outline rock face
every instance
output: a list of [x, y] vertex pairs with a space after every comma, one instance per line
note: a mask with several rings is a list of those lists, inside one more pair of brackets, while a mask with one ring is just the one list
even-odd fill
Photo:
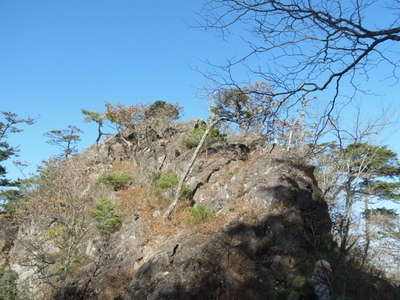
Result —
[[10, 220], [5, 217], [0, 215], [0, 268], [5, 267], [9, 262], [9, 253], [11, 248], [12, 248], [15, 237], [17, 233], [18, 228], [13, 224], [10, 221]]
[[[226, 142], [209, 147], [203, 151], [196, 163], [188, 180], [188, 184], [192, 190], [193, 201], [215, 211], [215, 217], [202, 224], [187, 223], [187, 210], [180, 206], [171, 221], [162, 221], [162, 207], [146, 203], [146, 196], [136, 193], [151, 184], [150, 176], [154, 170], [163, 173], [174, 172], [181, 175], [193, 151], [182, 148], [182, 137], [198, 123], [189, 122], [170, 132], [169, 139], [154, 139], [155, 146], [151, 149], [141, 149], [134, 160], [123, 146], [111, 138], [99, 146], [99, 150], [91, 149], [82, 155], [90, 158], [90, 164], [83, 176], [95, 178], [115, 162], [134, 161], [139, 175], [135, 179], [135, 183], [121, 194], [110, 192], [114, 200], [134, 194], [127, 202], [140, 199], [125, 216], [121, 228], [116, 232], [106, 237], [92, 234], [81, 243], [88, 260], [67, 279], [65, 287], [52, 293], [41, 293], [40, 297], [33, 295], [39, 284], [30, 289], [33, 299], [123, 299], [288, 299], [278, 297], [282, 291], [297, 291], [296, 280], [308, 276], [316, 260], [327, 255], [335, 247], [330, 234], [331, 224], [326, 204], [322, 198], [313, 174], [313, 167], [295, 163], [284, 153], [270, 153], [263, 141], [256, 137], [233, 137]], [[27, 225], [21, 227], [16, 240], [0, 219], [0, 263], [9, 264], [24, 282], [31, 280], [29, 270], [23, 267], [22, 258], [24, 252], [22, 240], [35, 230]], [[395, 299], [394, 293], [388, 293], [386, 299]], [[13, 256], [10, 261], [9, 252]]]
[[[246, 207], [257, 207], [257, 211], [249, 215], [243, 210], [243, 216], [226, 223], [213, 234], [207, 235], [193, 231], [183, 234], [179, 234], [158, 247], [157, 253], [148, 258], [135, 274], [125, 291], [119, 296], [123, 299], [272, 299], [276, 282], [289, 283], [298, 272], [298, 266], [310, 252], [316, 251], [316, 245], [321, 246], [329, 240], [330, 223], [326, 205], [320, 198], [312, 179], [304, 171], [282, 162], [266, 160], [259, 160], [247, 168], [237, 168], [234, 163], [228, 169], [227, 165], [218, 172], [236, 170], [231, 178], [221, 179], [222, 174], [214, 173], [207, 184], [201, 186], [196, 194], [197, 201], [221, 210], [228, 209], [234, 201], [247, 202]], [[313, 236], [313, 230], [319, 233]]]
[[[151, 235], [151, 231], [142, 221], [141, 215], [133, 216], [111, 240], [113, 249], [110, 253], [110, 259], [114, 262], [108, 264], [105, 272], [97, 278], [91, 292], [91, 297], [101, 299], [273, 299], [277, 286], [288, 287], [295, 276], [301, 272], [300, 267], [311, 253], [315, 253], [330, 242], [330, 221], [326, 204], [320, 197], [319, 191], [312, 174], [312, 168], [295, 166], [285, 161], [262, 156], [250, 157], [251, 150], [235, 145], [228, 149], [210, 150], [208, 154], [200, 159], [190, 179], [191, 185], [195, 187], [194, 201], [217, 211], [217, 217], [210, 223], [176, 230], [167, 236], [159, 235]], [[70, 299], [78, 299], [82, 293], [77, 283], [70, 291]], [[116, 277], [120, 284], [115, 283]]]

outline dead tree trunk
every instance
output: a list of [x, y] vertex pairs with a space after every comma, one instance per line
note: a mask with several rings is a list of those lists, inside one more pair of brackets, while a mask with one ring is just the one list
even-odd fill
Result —
[[194, 153], [193, 154], [191, 159], [184, 173], [180, 179], [178, 186], [175, 193], [174, 199], [163, 216], [165, 220], [166, 219], [169, 219], [179, 200], [183, 185], [185, 181], [190, 174], [193, 166], [201, 150], [204, 145], [207, 138], [211, 130], [221, 119], [218, 119], [214, 116], [212, 116], [200, 141]]

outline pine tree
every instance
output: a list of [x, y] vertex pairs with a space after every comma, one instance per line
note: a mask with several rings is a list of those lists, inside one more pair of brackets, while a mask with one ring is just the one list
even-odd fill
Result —
[[80, 136], [81, 130], [75, 126], [69, 125], [67, 129], [59, 130], [52, 130], [44, 134], [48, 139], [47, 143], [51, 144], [61, 148], [62, 152], [59, 157], [67, 158], [71, 155], [77, 152], [77, 143], [81, 140]]
[[[368, 212], [371, 201], [392, 200], [400, 200], [400, 163], [395, 152], [392, 151], [385, 146], [378, 146], [366, 143], [354, 143], [349, 145], [341, 151], [339, 164], [343, 164], [342, 173], [344, 179], [342, 187], [345, 195], [345, 209], [339, 227], [339, 234], [341, 238], [341, 251], [346, 252], [348, 245], [349, 232], [351, 221], [351, 213], [353, 205], [356, 201], [362, 201], [364, 204], [364, 210]], [[370, 244], [369, 223], [368, 219], [365, 219], [365, 224], [364, 233], [365, 237], [364, 254], [363, 261], [367, 257]]]
[[17, 113], [7, 112], [0, 112], [0, 190], [0, 210], [8, 210], [12, 206], [13, 208], [20, 198], [20, 194], [17, 190], [9, 189], [9, 188], [18, 186], [20, 182], [7, 178], [7, 170], [4, 164], [4, 162], [17, 155], [19, 149], [10, 145], [7, 140], [10, 134], [15, 134], [20, 132], [23, 130], [19, 127], [22, 125], [30, 125], [34, 123], [34, 120], [30, 118], [23, 119], [18, 117]]
[[[364, 212], [369, 212], [371, 201], [391, 200], [392, 201], [400, 200], [400, 164], [396, 153], [384, 146], [377, 146], [365, 143], [356, 143], [349, 145], [346, 149], [346, 154], [350, 156], [352, 163], [350, 166], [350, 172], [355, 172], [356, 175], [361, 170], [359, 178], [356, 180], [353, 192], [355, 197], [359, 198], [364, 203]], [[364, 218], [364, 239], [365, 239], [362, 261], [363, 265], [367, 259], [371, 241], [370, 218]]]
[[96, 143], [97, 145], [100, 141], [102, 136], [105, 135], [110, 135], [102, 131], [106, 120], [106, 116], [103, 114], [99, 112], [91, 111], [85, 109], [81, 109], [81, 113], [85, 116], [84, 121], [88, 123], [93, 122], [97, 124], [97, 134]]

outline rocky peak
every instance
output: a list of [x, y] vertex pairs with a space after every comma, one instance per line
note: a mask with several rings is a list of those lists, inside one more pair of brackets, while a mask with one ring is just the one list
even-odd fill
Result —
[[[156, 197], [157, 184], [153, 181], [164, 174], [182, 174], [193, 152], [183, 145], [185, 140], [200, 124], [198, 120], [180, 124], [153, 136], [149, 141], [127, 132], [123, 135], [128, 144], [118, 136], [109, 138], [102, 143], [94, 146], [79, 156], [70, 159], [72, 164], [80, 162], [75, 176], [87, 185], [78, 193], [89, 207], [99, 197], [108, 197], [114, 201], [122, 217], [122, 224], [118, 231], [106, 236], [100, 236], [92, 225], [87, 228], [89, 233], [79, 247], [85, 258], [67, 277], [62, 288], [52, 289], [35, 274], [35, 270], [24, 263], [27, 256], [26, 241], [35, 239], [34, 232], [45, 232], [49, 228], [39, 226], [33, 222], [27, 222], [20, 225], [18, 235], [3, 253], [6, 262], [18, 273], [20, 290], [29, 282], [26, 292], [36, 299], [262, 299], [288, 299], [279, 297], [285, 293], [301, 295], [301, 285], [295, 283], [311, 274], [315, 260], [335, 254], [335, 245], [330, 235], [331, 224], [326, 203], [322, 198], [313, 174], [313, 167], [304, 165], [301, 158], [290, 156], [287, 151], [270, 145], [260, 136], [248, 134], [228, 137], [204, 148], [196, 162], [187, 181], [190, 199], [181, 201], [171, 221], [164, 220], [161, 216], [170, 200], [168, 192]], [[121, 190], [108, 189], [97, 180], [102, 173], [115, 171], [129, 173], [133, 179]], [[192, 222], [190, 206], [195, 204], [210, 212], [209, 218], [203, 222]], [[5, 234], [0, 233], [0, 242]], [[55, 262], [58, 256], [54, 253]]]

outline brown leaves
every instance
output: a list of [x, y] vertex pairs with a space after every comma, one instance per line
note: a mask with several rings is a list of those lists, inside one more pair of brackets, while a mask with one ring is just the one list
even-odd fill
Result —
[[110, 103], [105, 103], [106, 109], [105, 115], [107, 119], [111, 122], [120, 126], [124, 128], [134, 128], [136, 122], [140, 122], [143, 118], [143, 110], [136, 105], [126, 106], [122, 104], [118, 104], [114, 105]]

